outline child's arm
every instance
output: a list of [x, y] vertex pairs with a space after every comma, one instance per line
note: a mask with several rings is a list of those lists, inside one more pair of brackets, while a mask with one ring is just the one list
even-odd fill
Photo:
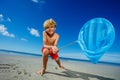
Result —
[[60, 35], [56, 34], [56, 39], [54, 43], [54, 46], [52, 47], [53, 53], [57, 53], [59, 50], [57, 47], [58, 42], [59, 38], [59, 36]]
[[51, 46], [45, 45], [47, 44], [47, 40], [46, 35], [47, 35], [45, 31], [43, 31], [43, 39], [44, 47], [51, 49], [53, 47]]
[[57, 46], [59, 38], [59, 36], [60, 35], [56, 34], [56, 39], [54, 43], [54, 46]]

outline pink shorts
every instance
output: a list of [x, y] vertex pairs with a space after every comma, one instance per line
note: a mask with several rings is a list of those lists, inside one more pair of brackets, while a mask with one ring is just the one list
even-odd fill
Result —
[[[57, 59], [58, 57], [58, 53], [53, 53], [53, 51], [49, 49], [48, 49], [50, 53], [49, 53], [52, 59]], [[43, 50], [46, 48], [44, 47], [42, 47], [42, 52], [43, 54]]]

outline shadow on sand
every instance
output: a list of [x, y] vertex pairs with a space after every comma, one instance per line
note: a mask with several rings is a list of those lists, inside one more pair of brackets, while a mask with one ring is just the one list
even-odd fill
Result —
[[51, 74], [62, 76], [68, 77], [71, 78], [82, 78], [84, 80], [90, 80], [90, 78], [96, 78], [98, 80], [116, 80], [114, 79], [109, 78], [105, 77], [104, 77], [97, 75], [91, 74], [80, 72], [74, 71], [67, 69], [66, 69], [60, 73], [48, 72], [47, 70], [46, 74], [50, 73]]

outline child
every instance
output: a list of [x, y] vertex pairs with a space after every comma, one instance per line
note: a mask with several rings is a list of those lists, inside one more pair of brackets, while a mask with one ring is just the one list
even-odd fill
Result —
[[43, 32], [43, 41], [44, 45], [42, 49], [42, 68], [38, 73], [41, 75], [43, 75], [45, 72], [47, 66], [48, 56], [49, 54], [53, 60], [55, 60], [59, 67], [60, 68], [64, 69], [65, 68], [61, 65], [58, 55], [58, 51], [57, 44], [59, 39], [59, 35], [56, 33], [53, 32], [56, 30], [56, 23], [53, 19], [49, 19], [45, 21], [44, 24], [44, 28], [45, 30]]

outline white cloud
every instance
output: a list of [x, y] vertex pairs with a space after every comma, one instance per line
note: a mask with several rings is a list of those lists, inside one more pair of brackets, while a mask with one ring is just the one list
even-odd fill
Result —
[[28, 28], [30, 27], [27, 28], [31, 35], [38, 37], [40, 37], [40, 35], [38, 31], [39, 30], [37, 30], [33, 28]]
[[35, 3], [38, 3], [40, 1], [38, 0], [31, 0]]
[[30, 0], [35, 3], [45, 4], [45, 0]]
[[16, 36], [13, 34], [8, 32], [6, 27], [4, 25], [0, 25], [0, 34], [3, 34], [1, 35], [6, 36], [14, 38]]
[[0, 21], [6, 21], [11, 22], [11, 18], [10, 20], [9, 16], [6, 20], [3, 15], [4, 14], [0, 14]]
[[5, 20], [3, 18], [3, 16], [4, 15], [0, 14], [0, 21], [1, 21]]
[[7, 21], [10, 22], [11, 22], [11, 20], [8, 16]]
[[23, 41], [29, 41], [27, 39], [23, 38], [20, 39]]

